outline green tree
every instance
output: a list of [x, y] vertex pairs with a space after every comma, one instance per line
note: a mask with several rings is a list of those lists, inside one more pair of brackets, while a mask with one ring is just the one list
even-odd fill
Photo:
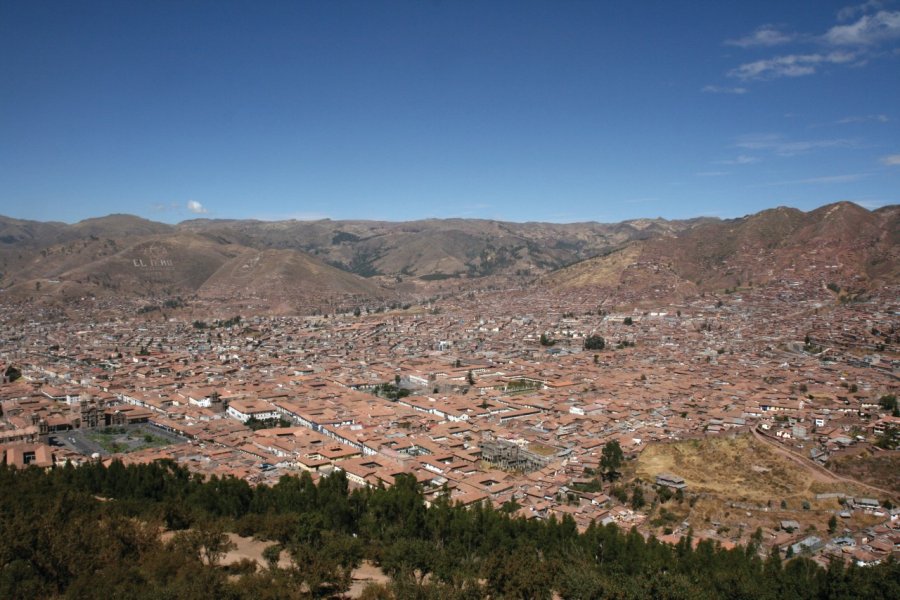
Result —
[[645, 505], [645, 501], [644, 497], [643, 488], [639, 485], [634, 488], [631, 502], [632, 508], [636, 510], [639, 509]]
[[235, 548], [234, 544], [223, 530], [222, 522], [206, 522], [195, 525], [193, 529], [180, 532], [173, 538], [173, 544], [197, 555], [201, 561], [210, 566], [215, 566], [227, 552]]
[[832, 515], [829, 520], [828, 523], [828, 532], [829, 534], [833, 534], [836, 532], [837, 528], [837, 519], [835, 515]]
[[607, 479], [612, 480], [618, 475], [618, 471], [622, 464], [624, 457], [620, 444], [617, 440], [611, 440], [605, 444], [602, 450], [600, 465]]
[[584, 349], [589, 350], [603, 350], [606, 344], [605, 340], [602, 336], [598, 335], [591, 335], [585, 338], [584, 345]]
[[13, 382], [21, 378], [21, 370], [11, 365], [6, 369], [5, 376], [9, 380], [7, 381]]

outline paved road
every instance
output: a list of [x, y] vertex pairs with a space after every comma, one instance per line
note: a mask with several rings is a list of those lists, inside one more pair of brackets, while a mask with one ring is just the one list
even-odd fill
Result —
[[98, 444], [87, 438], [85, 434], [86, 430], [76, 430], [60, 432], [50, 436], [50, 440], [73, 451], [86, 456], [90, 456], [96, 452], [102, 455], [106, 454], [105, 450]]

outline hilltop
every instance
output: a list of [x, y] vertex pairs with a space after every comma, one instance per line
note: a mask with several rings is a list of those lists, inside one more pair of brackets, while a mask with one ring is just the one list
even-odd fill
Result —
[[846, 201], [807, 212], [782, 207], [730, 220], [706, 218], [678, 221], [643, 219], [614, 223], [518, 223], [469, 219], [434, 219], [405, 222], [359, 221], [275, 221], [194, 219], [170, 226], [129, 215], [112, 215], [71, 224], [29, 221], [0, 217], [0, 288], [13, 300], [52, 302], [86, 298], [142, 298], [199, 297], [224, 304], [249, 302], [260, 311], [305, 312], [402, 301], [446, 290], [454, 291], [502, 286], [544, 286], [556, 289], [592, 287], [623, 295], [633, 303], [680, 300], [693, 295], [758, 286], [788, 275], [802, 281], [817, 281], [850, 295], [898, 278], [898, 246], [900, 210], [896, 205], [870, 211]]
[[706, 292], [733, 292], [743, 288], [764, 285], [776, 279], [787, 278], [802, 282], [820, 282], [839, 291], [860, 292], [880, 284], [896, 282], [900, 273], [898, 234], [900, 230], [900, 211], [895, 205], [872, 212], [850, 202], [840, 202], [806, 213], [792, 208], [780, 207], [737, 219], [704, 222], [665, 237], [660, 236], [630, 242], [611, 252], [553, 272], [542, 280], [543, 284], [572, 288], [595, 286], [628, 292], [645, 300], [679, 300], [685, 297]]

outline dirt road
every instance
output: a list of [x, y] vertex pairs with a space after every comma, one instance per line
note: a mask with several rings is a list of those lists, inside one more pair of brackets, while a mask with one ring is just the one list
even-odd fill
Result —
[[785, 447], [770, 437], [753, 428], [751, 431], [756, 439], [768, 445], [779, 454], [805, 469], [817, 481], [823, 483], [842, 483], [854, 485], [871, 490], [884, 497], [894, 498], [894, 493], [888, 490], [867, 484], [854, 479], [838, 475], [809, 459]]

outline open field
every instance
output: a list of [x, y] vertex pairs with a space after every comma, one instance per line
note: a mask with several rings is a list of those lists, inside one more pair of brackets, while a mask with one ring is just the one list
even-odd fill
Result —
[[647, 447], [638, 460], [636, 476], [653, 483], [657, 474], [667, 472], [682, 476], [688, 484], [688, 491], [712, 494], [729, 500], [764, 504], [770, 501], [790, 500], [815, 502], [815, 495], [823, 493], [844, 493], [850, 495], [862, 492], [857, 486], [844, 482], [830, 480], [827, 476], [811, 470], [784, 457], [778, 451], [748, 435], [724, 436], [666, 444], [654, 444]]
[[[782, 519], [797, 520], [804, 531], [824, 531], [829, 518], [842, 509], [837, 497], [817, 498], [817, 494], [844, 494], [848, 496], [872, 496], [871, 490], [795, 461], [767, 443], [748, 434], [734, 436], [723, 436], [665, 444], [652, 444], [646, 448], [636, 462], [634, 476], [652, 483], [658, 473], [672, 473], [683, 477], [687, 483], [686, 496], [691, 502], [669, 502], [661, 506], [667, 513], [654, 514], [650, 521], [662, 525], [662, 517], [669, 516], [669, 526], [683, 520], [696, 530], [722, 533], [734, 541], [746, 543], [751, 533], [758, 527], [775, 531]], [[841, 520], [841, 526], [863, 527], [874, 524], [876, 518], [855, 512], [850, 520]]]

